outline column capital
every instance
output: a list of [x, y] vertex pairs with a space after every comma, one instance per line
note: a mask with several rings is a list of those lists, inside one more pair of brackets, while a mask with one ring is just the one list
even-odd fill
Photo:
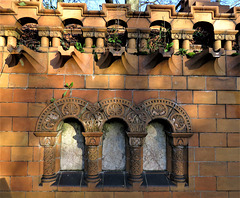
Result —
[[82, 134], [85, 138], [85, 144], [88, 146], [98, 146], [100, 142], [100, 137], [104, 134], [101, 132], [83, 132]]
[[22, 31], [20, 27], [12, 26], [5, 25], [1, 25], [0, 28], [0, 36], [11, 36], [16, 38], [19, 39], [22, 34]]
[[60, 27], [56, 27], [42, 26], [38, 26], [37, 29], [38, 31], [38, 35], [41, 37], [60, 37], [60, 38], [62, 37], [63, 29], [63, 28], [59, 26]]
[[146, 137], [147, 133], [145, 132], [128, 132], [127, 134], [129, 138], [129, 142], [130, 146], [142, 146], [143, 144], [143, 138]]
[[173, 138], [172, 144], [174, 145], [172, 146], [187, 146], [188, 144], [188, 139], [194, 134], [192, 133], [169, 133], [168, 131], [167, 135]]

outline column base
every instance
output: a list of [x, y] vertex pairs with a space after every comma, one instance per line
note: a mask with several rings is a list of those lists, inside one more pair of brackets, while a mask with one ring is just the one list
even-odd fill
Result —
[[52, 175], [43, 175], [41, 179], [41, 183], [45, 183], [57, 181], [56, 180], [57, 175], [55, 173]]
[[171, 177], [174, 182], [179, 183], [185, 183], [186, 181], [186, 179], [184, 175], [172, 175]]
[[140, 186], [142, 184], [143, 180], [143, 179], [142, 175], [136, 175], [132, 176], [130, 175], [129, 179], [128, 177], [128, 181], [131, 185], [135, 186], [136, 185]]
[[88, 175], [85, 179], [86, 182], [88, 187], [91, 188], [95, 188], [96, 186], [100, 181], [99, 175], [90, 176]]

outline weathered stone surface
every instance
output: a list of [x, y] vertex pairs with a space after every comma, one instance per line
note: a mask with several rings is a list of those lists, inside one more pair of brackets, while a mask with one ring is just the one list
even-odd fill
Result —
[[83, 170], [84, 164], [84, 158], [83, 160], [84, 152], [84, 139], [81, 133], [81, 127], [78, 123], [74, 122], [63, 123], [62, 141], [61, 150], [61, 163], [60, 161], [61, 170]]
[[105, 123], [103, 130], [103, 141], [102, 162], [102, 169], [105, 170], [124, 170], [125, 168], [126, 161], [125, 146], [125, 134], [124, 125], [116, 121], [113, 121], [109, 123]]
[[145, 142], [143, 146], [143, 169], [146, 170], [165, 170], [166, 168], [166, 136], [164, 131], [163, 130], [163, 125], [160, 124], [156, 122], [151, 122], [147, 127], [147, 132], [148, 134], [145, 139]]

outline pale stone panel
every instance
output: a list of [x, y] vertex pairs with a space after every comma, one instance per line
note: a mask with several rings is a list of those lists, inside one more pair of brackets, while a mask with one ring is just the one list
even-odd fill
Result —
[[60, 161], [61, 170], [83, 170], [84, 164], [84, 158], [83, 160], [84, 152], [84, 138], [81, 133], [81, 127], [78, 123], [74, 122], [64, 123], [62, 129], [62, 135], [61, 154], [61, 163]]
[[164, 131], [163, 130], [163, 125], [159, 123], [155, 122], [151, 123], [147, 126], [147, 133], [143, 147], [143, 169], [146, 170], [166, 170], [166, 136]]
[[125, 170], [126, 159], [125, 146], [125, 134], [124, 125], [118, 122], [113, 121], [113, 122], [104, 124], [103, 133], [103, 140], [102, 161], [102, 169], [105, 170]]

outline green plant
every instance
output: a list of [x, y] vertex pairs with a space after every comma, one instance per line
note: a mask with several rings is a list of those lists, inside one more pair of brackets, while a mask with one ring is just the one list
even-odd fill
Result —
[[94, 61], [97, 62], [99, 60], [98, 57], [97, 53], [95, 51], [94, 54]]
[[181, 48], [179, 48], [179, 51], [175, 53], [175, 55], [179, 55], [183, 56], [187, 55], [187, 52], [188, 50]]
[[22, 1], [17, 4], [20, 6], [26, 6], [26, 3]]
[[186, 54], [188, 58], [191, 58], [197, 54], [194, 52], [190, 52]]
[[[171, 43], [170, 40], [170, 29], [167, 29], [161, 26], [159, 30], [153, 29], [150, 34], [150, 38], [148, 40], [147, 44], [147, 48], [150, 49], [150, 52], [154, 52], [161, 48], [164, 48], [164, 52], [168, 52], [173, 45], [172, 41]], [[165, 25], [163, 24], [162, 24], [163, 26]]]
[[[70, 91], [73, 86], [73, 82], [69, 83], [71, 84], [66, 83], [64, 87], [67, 87]], [[66, 95], [68, 91], [67, 89], [62, 95], [62, 97], [63, 99]]]
[[173, 42], [169, 43], [167, 43], [165, 47], [164, 52], [167, 52], [171, 50], [169, 49], [173, 46]]
[[75, 44], [75, 48], [82, 53], [84, 52], [84, 48], [83, 50], [84, 44], [83, 46], [80, 42], [76, 42]]
[[92, 45], [92, 48], [96, 48], [96, 45]]
[[52, 103], [54, 103], [55, 99], [56, 98], [51, 98], [50, 101]]
[[232, 53], [231, 56], [236, 56], [240, 55], [240, 53], [234, 52], [236, 53]]
[[113, 33], [115, 34], [110, 34], [110, 38], [108, 38], [108, 42], [110, 43], [114, 43], [113, 44], [117, 43], [121, 44], [122, 42], [119, 38], [117, 33]]

